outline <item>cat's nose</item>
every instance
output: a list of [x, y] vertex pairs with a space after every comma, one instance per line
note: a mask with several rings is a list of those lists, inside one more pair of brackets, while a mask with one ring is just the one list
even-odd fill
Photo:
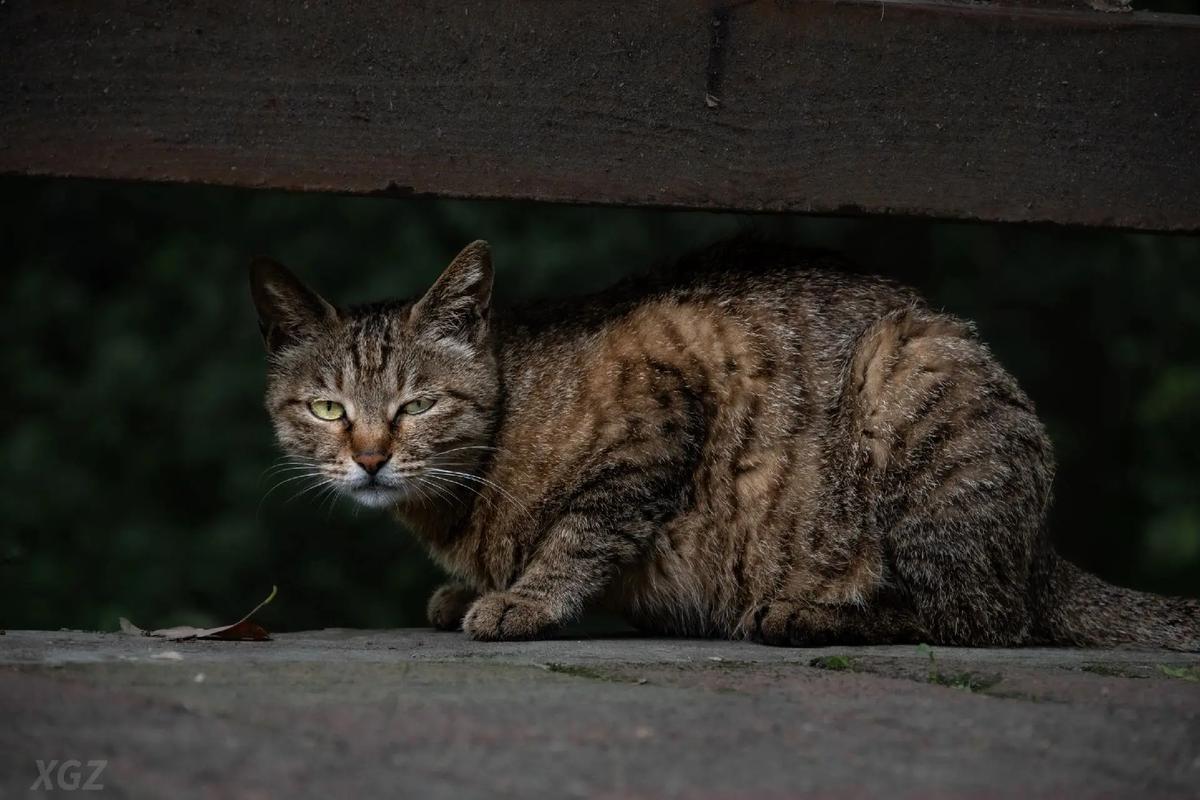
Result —
[[353, 459], [360, 467], [370, 475], [375, 475], [390, 458], [391, 454], [387, 454], [377, 451], [370, 451], [368, 452], [358, 453], [354, 454]]

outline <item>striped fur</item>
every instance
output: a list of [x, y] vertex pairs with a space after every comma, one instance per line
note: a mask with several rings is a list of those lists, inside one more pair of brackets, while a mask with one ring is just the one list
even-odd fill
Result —
[[[914, 292], [881, 279], [844, 275], [810, 254], [737, 242], [702, 251], [663, 276], [624, 285], [580, 303], [491, 315], [491, 259], [483, 242], [466, 247], [423, 299], [337, 311], [276, 264], [256, 261], [251, 281], [270, 355], [267, 404], [283, 447], [337, 489], [369, 504], [388, 507], [422, 538], [454, 580], [432, 596], [429, 612], [432, 624], [488, 641], [547, 636], [591, 606], [613, 609], [643, 629], [667, 634], [747, 638], [771, 644], [918, 641], [972, 645], [1128, 643], [1194, 649], [1200, 640], [1197, 601], [1161, 598], [1108, 586], [1058, 559], [1043, 531], [1054, 469], [1051, 448], [1031, 403], [966, 322], [928, 308]], [[318, 397], [344, 403], [348, 418], [334, 424], [314, 418], [306, 404]], [[372, 478], [351, 460], [365, 449], [391, 458]], [[399, 409], [416, 396], [436, 400], [430, 411], [411, 417]]]

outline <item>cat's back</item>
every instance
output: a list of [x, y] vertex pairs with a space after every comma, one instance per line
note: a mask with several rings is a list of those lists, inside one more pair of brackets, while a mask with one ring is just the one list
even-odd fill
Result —
[[884, 278], [853, 273], [846, 264], [824, 253], [734, 240], [701, 250], [664, 269], [624, 282], [594, 296], [551, 304], [538, 304], [517, 309], [502, 330], [502, 360], [513, 379], [546, 382], [568, 366], [573, 376], [587, 371], [623, 375], [639, 361], [686, 370], [708, 391], [720, 392], [725, 376], [741, 373], [787, 378], [786, 363], [818, 373], [844, 359], [855, 338], [870, 324], [893, 309], [922, 303], [914, 291]]
[[680, 262], [674, 269], [621, 285], [581, 302], [531, 309], [499, 322], [499, 355], [505, 398], [495, 470], [538, 504], [565, 493], [578, 476], [616, 464], [679, 459], [681, 446], [692, 463], [722, 463], [712, 474], [735, 475], [749, 492], [768, 488], [773, 471], [756, 467], [777, 460], [780, 452], [820, 445], [825, 409], [836, 392], [857, 336], [891, 310], [919, 303], [913, 292], [883, 279], [849, 274], [807, 254], [776, 250], [757, 255], [740, 245], [711, 248]]

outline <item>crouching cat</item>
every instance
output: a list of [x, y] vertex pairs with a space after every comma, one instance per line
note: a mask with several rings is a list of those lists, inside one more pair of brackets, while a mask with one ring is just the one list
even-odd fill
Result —
[[626, 285], [573, 304], [503, 314], [491, 307], [493, 272], [486, 242], [465, 247], [422, 299], [336, 309], [276, 263], [260, 258], [251, 266], [251, 286], [269, 356], [266, 404], [284, 450], [346, 496], [391, 511], [420, 537], [454, 580], [433, 594], [428, 611], [432, 625], [489, 641], [547, 637], [591, 605], [616, 610], [641, 629], [665, 634], [743, 638], [776, 645], [921, 641], [956, 645], [1123, 644], [1189, 649], [1200, 648], [1200, 603], [1111, 587], [1056, 556], [1044, 528], [1054, 469], [1051, 448], [1031, 402], [964, 321], [931, 309], [912, 291], [885, 280], [844, 275], [802, 252], [741, 243], [717, 246], [685, 260], [671, 276]]

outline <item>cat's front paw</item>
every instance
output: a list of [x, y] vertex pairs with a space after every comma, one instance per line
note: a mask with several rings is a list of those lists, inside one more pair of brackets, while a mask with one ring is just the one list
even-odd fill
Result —
[[482, 596], [469, 610], [463, 622], [463, 629], [471, 638], [482, 641], [506, 641], [535, 639], [546, 635], [558, 627], [558, 623], [546, 609], [537, 603], [511, 592], [493, 592]]
[[457, 583], [447, 583], [436, 590], [430, 598], [427, 608], [427, 617], [431, 625], [438, 630], [451, 631], [461, 630], [464, 618], [471, 605], [478, 597], [478, 593], [467, 587]]

